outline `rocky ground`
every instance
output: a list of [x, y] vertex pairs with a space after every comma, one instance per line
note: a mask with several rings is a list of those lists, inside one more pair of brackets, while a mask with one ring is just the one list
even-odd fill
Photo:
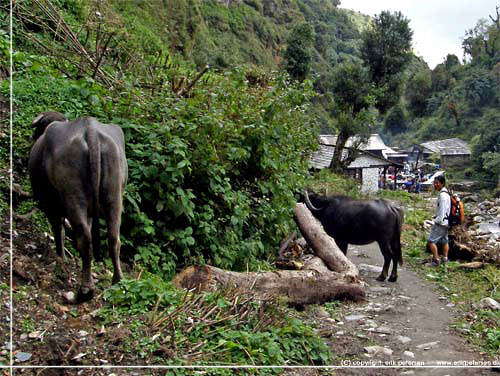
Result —
[[[346, 368], [325, 370], [309, 369], [286, 370], [287, 375], [316, 375], [325, 373], [347, 375], [486, 375], [493, 374], [491, 366], [480, 366], [498, 361], [468, 344], [450, 325], [460, 313], [455, 306], [442, 296], [432, 283], [427, 282], [407, 265], [400, 268], [399, 279], [394, 283], [374, 281], [383, 262], [377, 244], [360, 247], [350, 246], [348, 257], [358, 266], [362, 278], [367, 284], [367, 298], [364, 303], [340, 303], [334, 313], [322, 307], [315, 308], [310, 319], [316, 321], [319, 332], [329, 343], [336, 358], [334, 365]], [[52, 257], [45, 257], [51, 245], [46, 234], [36, 233], [28, 221], [18, 220], [13, 236], [13, 293], [16, 304], [13, 308], [13, 356], [15, 366], [36, 365], [51, 366], [65, 364], [77, 367], [87, 364], [116, 365], [139, 365], [154, 364], [153, 359], [144, 358], [139, 361], [137, 355], [123, 349], [123, 339], [131, 334], [124, 326], [101, 327], [93, 314], [105, 303], [100, 295], [91, 302], [76, 306], [66, 305], [60, 293], [77, 287], [79, 267], [77, 259], [69, 259], [67, 266], [70, 277], [69, 281], [61, 278], [61, 270]], [[0, 223], [0, 297], [1, 301], [0, 338], [0, 364], [8, 364], [10, 352], [10, 292], [8, 288], [10, 277], [9, 243], [10, 233], [7, 222]], [[14, 375], [130, 375], [165, 374], [165, 371], [137, 369], [90, 369], [18, 368], [13, 371]], [[95, 277], [99, 291], [110, 285], [111, 276], [105, 268], [96, 269]], [[470, 230], [480, 237], [485, 235], [479, 224]], [[0, 370], [0, 375], [8, 375], [10, 370]], [[497, 245], [488, 235], [488, 244]], [[494, 208], [490, 207], [487, 211], [492, 215]], [[195, 374], [207, 374], [201, 371]]]
[[[378, 282], [374, 279], [380, 272], [383, 260], [376, 244], [366, 246], [360, 247], [350, 246], [349, 257], [358, 267], [362, 278], [369, 284], [367, 302], [360, 304], [353, 303], [342, 306], [340, 318], [331, 319], [325, 311], [320, 321], [322, 330], [331, 331], [332, 347], [339, 359], [339, 363], [348, 366], [372, 366], [389, 368], [377, 368], [374, 374], [381, 375], [486, 375], [493, 374], [490, 367], [478, 368], [449, 368], [449, 366], [461, 366], [480, 365], [487, 361], [493, 364], [495, 360], [471, 346], [449, 326], [455, 317], [460, 314], [450, 302], [436, 290], [434, 285], [421, 279], [415, 272], [406, 267], [401, 267], [397, 283]], [[365, 368], [343, 368], [341, 374], [350, 375], [367, 374]], [[390, 367], [410, 366], [406, 368], [390, 368]]]

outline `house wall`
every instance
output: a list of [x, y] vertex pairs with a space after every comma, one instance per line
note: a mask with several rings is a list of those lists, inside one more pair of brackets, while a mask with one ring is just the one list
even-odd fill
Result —
[[362, 182], [361, 191], [366, 194], [376, 193], [378, 190], [378, 184], [379, 176], [378, 172], [379, 168], [364, 168], [363, 171], [363, 175]]
[[[374, 193], [378, 191], [378, 185], [379, 175], [380, 161], [372, 157], [365, 155], [361, 155], [354, 161], [349, 165], [349, 169], [354, 169], [358, 168], [362, 169], [362, 178], [361, 191], [366, 194], [370, 194]], [[377, 167], [369, 167], [375, 165], [373, 164], [377, 164]], [[390, 162], [386, 164], [389, 166]]]
[[442, 168], [457, 167], [462, 167], [467, 165], [470, 161], [470, 156], [468, 155], [462, 155], [456, 154], [458, 155], [442, 155], [440, 156], [440, 160]]

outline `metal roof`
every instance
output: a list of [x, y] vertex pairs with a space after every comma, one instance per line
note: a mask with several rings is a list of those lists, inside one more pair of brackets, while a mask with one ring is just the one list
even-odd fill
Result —
[[[379, 134], [371, 134], [367, 141], [359, 146], [361, 150], [375, 151], [378, 150], [385, 150], [389, 149], [389, 152], [394, 152], [394, 150], [386, 146]], [[331, 145], [335, 146], [337, 141], [337, 135], [325, 135], [319, 135], [319, 143], [325, 145]], [[355, 136], [349, 138], [346, 143], [345, 147], [352, 147], [355, 143], [359, 142], [359, 136]]]
[[426, 142], [421, 144], [419, 144], [432, 152], [439, 153], [442, 155], [470, 155], [471, 153], [467, 143], [457, 138], [452, 138], [448, 139], [440, 140]]
[[[311, 157], [309, 161], [309, 166], [316, 169], [329, 168], [332, 159], [334, 155], [335, 146], [329, 145], [319, 145], [318, 151], [314, 153]], [[399, 163], [374, 155], [367, 151], [361, 151], [362, 155], [370, 157], [371, 161], [370, 165], [365, 166], [368, 167], [381, 167], [391, 165], [402, 167], [403, 165]], [[343, 151], [343, 158], [347, 157], [347, 152], [346, 147]]]

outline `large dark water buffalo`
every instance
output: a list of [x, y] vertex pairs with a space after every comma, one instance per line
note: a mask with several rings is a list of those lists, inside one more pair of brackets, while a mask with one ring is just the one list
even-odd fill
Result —
[[68, 219], [73, 229], [75, 246], [82, 258], [82, 281], [77, 297], [78, 301], [90, 300], [93, 296], [93, 282], [91, 274], [91, 266], [93, 255], [101, 259], [99, 232], [99, 215], [103, 216], [107, 224], [108, 250], [114, 266], [113, 283], [118, 282], [122, 276], [119, 257], [120, 249], [119, 235], [121, 219], [122, 199], [126, 183], [128, 170], [126, 161], [123, 132], [119, 126], [102, 124], [93, 118], [87, 117], [68, 122], [62, 114], [55, 112], [46, 112], [39, 115], [33, 122], [35, 143], [30, 151], [29, 172], [34, 197], [50, 221], [54, 233], [57, 255], [64, 257], [64, 218]]
[[306, 205], [311, 212], [321, 223], [326, 233], [333, 238], [343, 253], [347, 253], [348, 244], [361, 245], [377, 242], [384, 258], [383, 272], [376, 279], [383, 282], [387, 277], [389, 267], [392, 259], [393, 265], [389, 281], [393, 282], [397, 280], [397, 264], [403, 264], [400, 238], [404, 216], [402, 208], [387, 200], [358, 200], [339, 195], [333, 196], [320, 196], [306, 191], [304, 196]]

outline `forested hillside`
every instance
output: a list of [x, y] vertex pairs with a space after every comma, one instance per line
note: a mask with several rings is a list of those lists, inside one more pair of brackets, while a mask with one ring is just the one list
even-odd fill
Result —
[[[312, 177], [308, 170], [309, 154], [316, 149], [318, 132], [338, 133], [337, 151], [342, 149], [349, 136], [381, 132], [390, 143], [401, 146], [442, 137], [460, 137], [472, 142], [474, 165], [466, 172], [470, 177], [479, 174], [483, 182], [497, 181], [500, 170], [500, 68], [500, 27], [497, 13], [467, 33], [463, 44], [469, 60], [465, 65], [452, 55], [434, 70], [412, 54], [410, 21], [400, 13], [383, 12], [373, 18], [338, 8], [338, 0], [107, 0], [19, 0], [12, 2], [13, 55], [10, 54], [10, 5], [0, 4], [0, 240], [6, 245], [8, 236], [14, 235], [15, 248], [12, 252], [17, 281], [14, 293], [16, 341], [34, 364], [105, 364], [101, 360], [129, 364], [332, 364], [332, 353], [317, 333], [277, 301], [256, 302], [242, 297], [238, 291], [219, 291], [200, 295], [173, 288], [169, 280], [186, 265], [207, 264], [235, 271], [265, 271], [273, 268], [278, 246], [296, 227], [293, 210], [300, 194], [306, 186], [328, 184], [349, 195], [359, 195], [354, 183], [328, 171]], [[60, 111], [72, 120], [85, 115], [119, 125], [125, 134], [128, 175], [121, 226], [122, 258], [126, 278], [111, 288], [110, 260], [95, 264], [96, 288], [100, 293], [89, 305], [69, 308], [62, 305], [61, 291], [75, 286], [77, 266], [66, 276], [57, 263], [41, 257], [50, 229], [45, 215], [36, 211], [27, 174], [33, 119], [43, 111]], [[10, 170], [9, 104], [12, 82], [12, 140], [14, 233], [9, 232]], [[0, 295], [8, 302], [9, 278], [4, 267]], [[421, 230], [424, 213], [404, 222]], [[70, 262], [74, 267], [80, 259], [68, 240]], [[96, 333], [89, 342], [82, 339], [82, 331]], [[40, 325], [48, 321], [56, 323], [47, 333]], [[344, 161], [338, 160], [331, 167], [341, 172]], [[0, 364], [7, 363], [6, 346], [0, 355]], [[10, 247], [2, 245], [4, 263]], [[280, 370], [269, 369], [261, 374], [278, 374]], [[232, 374], [232, 370], [220, 370], [212, 374]], [[413, 202], [405, 192], [399, 196]], [[78, 329], [78, 342], [72, 339]]]
[[[463, 45], [469, 61], [464, 65], [453, 55], [431, 72], [427, 65], [410, 53], [411, 33], [404, 15], [383, 13], [371, 21], [368, 17], [339, 8], [336, 1], [197, 1], [157, 1], [25, 0], [14, 3], [14, 154], [16, 170], [24, 171], [31, 141], [29, 123], [41, 110], [62, 110], [70, 119], [85, 114], [122, 125], [126, 133], [131, 174], [126, 199], [124, 226], [125, 254], [172, 274], [179, 259], [204, 260], [225, 267], [242, 267], [257, 260], [288, 231], [295, 191], [305, 183], [308, 153], [313, 150], [317, 131], [338, 132], [341, 143], [353, 134], [383, 133], [388, 140], [401, 146], [437, 138], [460, 137], [472, 142], [475, 163], [468, 176], [482, 173], [485, 181], [496, 182], [500, 169], [499, 87], [500, 31], [498, 12], [467, 33]], [[4, 99], [8, 97], [8, 33], [0, 32]], [[380, 41], [393, 44], [395, 51], [378, 57]], [[2, 30], [8, 29], [7, 7], [3, 7]], [[384, 28], [393, 28], [393, 40], [384, 40]], [[169, 244], [171, 251], [165, 252], [160, 244]], [[242, 241], [247, 250], [241, 253]]]
[[431, 140], [458, 137], [468, 142], [472, 150], [472, 166], [465, 171], [465, 176], [477, 178], [487, 187], [494, 188], [498, 182], [500, 171], [500, 34], [499, 6], [488, 15], [484, 14], [484, 19], [479, 20], [474, 28], [464, 31], [464, 38], [462, 44], [464, 56], [448, 55], [444, 61], [433, 70], [422, 64], [416, 65], [409, 70], [405, 86], [405, 94], [400, 103], [392, 108], [385, 120], [385, 135], [395, 143], [408, 146], [416, 142], [423, 142]]
[[[295, 194], [307, 179], [307, 159], [314, 146], [319, 127], [310, 101], [315, 95], [312, 80], [289, 80], [283, 60], [290, 29], [307, 21], [316, 31], [310, 56], [312, 67], [306, 75], [327, 74], [330, 66], [339, 62], [359, 60], [359, 29], [366, 26], [367, 18], [337, 9], [334, 2], [270, 1], [225, 2], [209, 1], [132, 1], [26, 0], [17, 2], [13, 6], [14, 82], [14, 164], [17, 172], [25, 173], [31, 140], [30, 122], [43, 110], [63, 111], [70, 119], [87, 114], [120, 125], [125, 131], [130, 172], [122, 227], [124, 255], [144, 264], [154, 271], [171, 275], [185, 262], [207, 261], [219, 266], [239, 269], [257, 265], [290, 229]], [[8, 98], [8, 33], [2, 31], [1, 40], [3, 82], [1, 88], [4, 98]], [[5, 31], [9, 21], [6, 5], [0, 21]], [[2, 137], [2, 160], [7, 161], [7, 139]], [[29, 191], [26, 178], [19, 182]]]

